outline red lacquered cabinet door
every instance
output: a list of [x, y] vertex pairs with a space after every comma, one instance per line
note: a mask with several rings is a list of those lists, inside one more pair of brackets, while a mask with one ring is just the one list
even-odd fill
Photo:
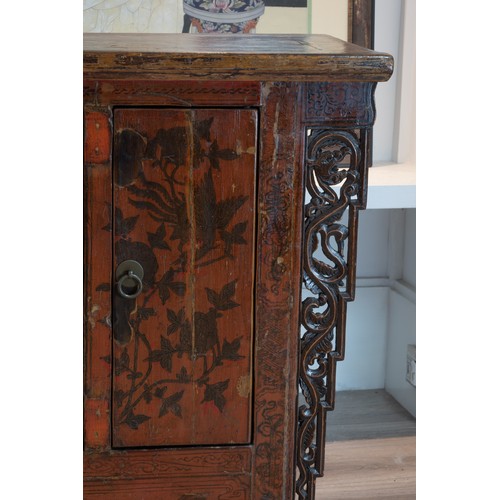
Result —
[[249, 444], [251, 440], [254, 289], [257, 111], [252, 109], [230, 109], [118, 108], [114, 110], [113, 153], [113, 204], [109, 207], [111, 224], [106, 228], [113, 234], [113, 351], [108, 360], [112, 365], [112, 398], [111, 411], [112, 447], [121, 448]]
[[[298, 308], [300, 285], [300, 223], [302, 215], [302, 136], [297, 108], [302, 88], [294, 84], [269, 84], [263, 89], [254, 83], [157, 83], [158, 87], [143, 82], [123, 93], [117, 82], [87, 82], [92, 101], [85, 109], [86, 289], [84, 456], [84, 499], [174, 500], [287, 499], [293, 496], [297, 377]], [[176, 89], [193, 96], [193, 102], [166, 99]], [[111, 95], [112, 103], [101, 102]]]

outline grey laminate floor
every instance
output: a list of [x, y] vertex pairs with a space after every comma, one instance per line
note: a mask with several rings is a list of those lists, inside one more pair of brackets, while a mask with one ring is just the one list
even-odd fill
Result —
[[416, 435], [416, 419], [384, 390], [348, 391], [337, 392], [335, 410], [328, 413], [326, 436], [327, 441], [341, 441], [361, 439], [372, 439], [392, 437], [412, 436]]

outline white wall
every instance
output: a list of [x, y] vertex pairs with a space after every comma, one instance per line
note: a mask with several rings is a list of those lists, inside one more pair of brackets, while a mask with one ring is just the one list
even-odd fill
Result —
[[415, 303], [399, 293], [392, 288], [389, 293], [387, 342], [386, 361], [386, 368], [385, 389], [403, 406], [416, 417], [416, 389], [406, 379], [406, 360], [408, 344], [416, 344], [415, 311]]
[[272, 33], [279, 34], [307, 34], [309, 30], [308, 8], [302, 8], [270, 7], [266, 6], [265, 13], [260, 19], [257, 25], [256, 32], [260, 34]]
[[337, 369], [337, 390], [360, 390], [384, 388], [415, 416], [415, 388], [406, 381], [406, 358], [408, 344], [416, 344], [416, 266], [415, 233], [416, 209], [379, 209], [360, 212], [359, 229], [356, 300], [347, 305], [346, 359], [339, 363]]
[[395, 161], [394, 154], [394, 139], [397, 97], [398, 93], [400, 59], [399, 54], [400, 30], [400, 23], [402, 7], [402, 0], [383, 0], [375, 3], [375, 23], [374, 50], [390, 53], [394, 58], [394, 73], [389, 81], [377, 85], [375, 96], [377, 115], [374, 127], [374, 140], [373, 157], [374, 163]]
[[348, 0], [309, 0], [309, 5], [311, 20], [311, 33], [320, 34], [328, 34], [347, 41], [348, 37]]
[[[360, 212], [356, 300], [348, 305], [346, 359], [338, 365], [337, 390], [384, 388], [410, 412], [416, 416], [415, 388], [406, 381], [406, 360], [408, 344], [416, 344], [416, 208], [377, 209], [381, 206], [398, 207], [394, 200], [377, 201], [377, 208]], [[377, 114], [374, 130], [374, 169], [383, 164], [394, 163], [396, 170], [390, 173], [402, 174], [404, 184], [405, 173], [415, 168], [415, 0], [385, 0], [376, 2], [375, 23], [375, 49], [392, 54], [395, 59], [395, 72], [390, 81], [379, 84], [375, 94]], [[411, 192], [410, 186], [392, 186], [397, 197]], [[398, 199], [402, 207], [415, 207], [414, 200]]]
[[383, 287], [361, 287], [357, 289], [355, 301], [348, 304], [346, 331], [345, 359], [337, 364], [337, 380], [336, 387], [337, 391], [377, 389], [384, 388], [386, 373], [386, 352], [388, 321], [387, 309], [389, 288]]

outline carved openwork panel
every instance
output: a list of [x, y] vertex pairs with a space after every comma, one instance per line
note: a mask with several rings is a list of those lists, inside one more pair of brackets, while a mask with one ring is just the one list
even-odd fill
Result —
[[298, 475], [296, 491], [299, 498], [308, 499], [314, 498], [315, 478], [323, 475], [326, 415], [334, 406], [336, 362], [344, 358], [345, 317], [346, 302], [354, 298], [354, 290], [358, 208], [364, 206], [366, 159], [366, 131], [353, 129], [339, 130], [331, 128], [308, 129], [306, 144], [304, 228], [303, 283], [307, 291], [303, 293], [300, 317], [302, 332], [300, 345], [299, 384], [304, 400], [298, 410], [298, 428], [297, 457]]

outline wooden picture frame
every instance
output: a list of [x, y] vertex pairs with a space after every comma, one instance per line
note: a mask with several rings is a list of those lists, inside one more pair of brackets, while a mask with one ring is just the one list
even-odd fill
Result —
[[267, 7], [307, 7], [308, 1], [310, 0], [266, 0], [265, 3]]
[[[373, 49], [374, 45], [374, 22], [375, 0], [348, 0], [348, 41], [367, 48]], [[310, 0], [265, 0], [266, 7], [291, 7], [306, 8]]]
[[375, 0], [349, 0], [348, 9], [348, 41], [366, 48], [373, 49], [374, 47], [374, 24]]

